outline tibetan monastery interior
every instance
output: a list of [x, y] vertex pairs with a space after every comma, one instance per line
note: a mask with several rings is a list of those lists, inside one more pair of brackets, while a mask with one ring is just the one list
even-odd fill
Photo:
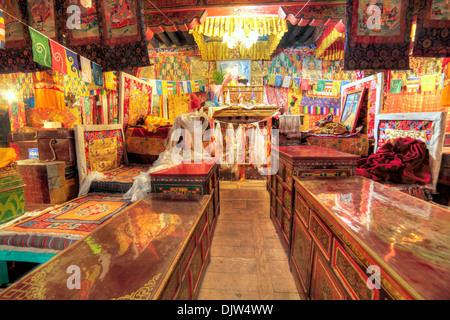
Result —
[[[0, 0], [0, 300], [445, 300], [450, 299], [450, 7], [448, 0], [226, 0]], [[179, 313], [193, 313], [185, 306]]]

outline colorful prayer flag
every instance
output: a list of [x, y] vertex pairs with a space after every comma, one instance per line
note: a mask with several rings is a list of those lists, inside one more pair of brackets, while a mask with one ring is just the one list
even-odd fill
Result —
[[163, 80], [162, 83], [162, 91], [163, 95], [168, 95], [168, 85], [167, 81]]
[[90, 83], [93, 81], [92, 78], [92, 72], [91, 61], [88, 59], [82, 56], [80, 56], [80, 60], [81, 70], [82, 80], [86, 82]]
[[5, 31], [5, 24], [4, 19], [3, 12], [4, 11], [0, 10], [0, 47], [1, 49], [5, 49], [6, 42]]
[[292, 88], [296, 90], [299, 89], [301, 80], [302, 79], [298, 77], [294, 77], [293, 80], [292, 84]]
[[94, 82], [97, 86], [103, 86], [103, 74], [101, 68], [101, 66], [93, 62], [92, 63], [92, 68], [93, 72]]
[[67, 74], [66, 53], [65, 48], [61, 45], [59, 43], [52, 41], [54, 40], [49, 40], [50, 47], [51, 51], [52, 65], [52, 69], [56, 71], [60, 72], [64, 74]]
[[390, 93], [401, 93], [402, 83], [402, 79], [393, 79], [391, 80]]
[[411, 92], [419, 92], [420, 86], [420, 78], [418, 77], [414, 77], [416, 78], [411, 78], [407, 79], [406, 86], [408, 91]]
[[275, 81], [274, 86], [281, 86], [283, 77], [282, 75], [276, 75], [275, 77]]
[[[77, 54], [74, 52], [66, 48], [65, 49], [66, 55], [67, 73], [69, 76], [77, 78], [79, 77], [79, 70]], [[102, 81], [103, 83], [103, 78]]]
[[327, 80], [323, 82], [325, 82], [324, 89], [324, 91], [328, 92], [332, 92], [333, 86], [333, 81], [331, 80]]
[[172, 81], [168, 81], [166, 82], [167, 86], [167, 93], [168, 95], [172, 95], [173, 93], [173, 83]]
[[187, 91], [188, 93], [192, 93], [193, 92], [192, 90], [192, 86], [191, 82], [193, 81], [187, 81]]
[[105, 83], [105, 87], [106, 89], [116, 91], [117, 89], [117, 79], [116, 74], [114, 71], [104, 72]]
[[319, 80], [317, 84], [317, 86], [316, 91], [321, 92], [323, 92], [325, 89], [325, 81], [323, 80]]
[[195, 87], [195, 81], [190, 81], [191, 89], [190, 93], [192, 93], [196, 92]]
[[291, 80], [291, 76], [285, 76], [283, 80], [282, 87], [287, 88], [290, 86]]
[[309, 79], [301, 79], [301, 90], [308, 90], [309, 88]]
[[157, 95], [163, 95], [162, 82], [161, 80], [156, 80], [156, 91]]
[[50, 47], [49, 42], [49, 38], [33, 29], [33, 28], [29, 27], [29, 30], [32, 41], [33, 61], [38, 63], [43, 66], [51, 68], [52, 66], [52, 60]]
[[430, 91], [435, 90], [436, 86], [436, 75], [429, 75], [427, 76], [422, 76], [420, 79], [421, 87], [422, 91]]
[[332, 93], [335, 95], [340, 95], [341, 89], [341, 81], [335, 80], [334, 82], [333, 80], [332, 87]]
[[195, 92], [199, 92], [200, 90], [200, 85], [198, 80], [194, 81], [194, 84]]
[[276, 76], [275, 74], [271, 74], [270, 76], [269, 74], [269, 78], [268, 85], [274, 86], [275, 82]]

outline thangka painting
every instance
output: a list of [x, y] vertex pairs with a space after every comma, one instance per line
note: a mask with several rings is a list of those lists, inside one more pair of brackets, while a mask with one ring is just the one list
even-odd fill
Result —
[[138, 34], [138, 25], [137, 4], [137, 0], [104, 0], [105, 24], [106, 25], [105, 42], [108, 44], [121, 43], [135, 41]]
[[203, 83], [207, 83], [206, 79], [205, 74], [207, 74], [209, 70], [209, 61], [203, 61], [200, 56], [191, 56], [190, 59], [190, 80], [202, 80]]
[[356, 29], [356, 37], [355, 41], [361, 43], [374, 43], [375, 41], [386, 42], [386, 40], [382, 40], [382, 38], [389, 39], [389, 42], [399, 42], [403, 41], [403, 36], [405, 25], [405, 13], [406, 7], [402, 6], [403, 0], [377, 1], [371, 0], [359, 0], [354, 2], [354, 8], [357, 9], [357, 23], [352, 26]]
[[450, 5], [448, 0], [434, 0], [430, 1], [422, 0], [418, 0], [417, 17], [417, 24], [413, 52], [413, 56], [422, 57], [446, 57], [450, 56], [450, 38], [449, 34], [450, 22]]
[[273, 58], [271, 63], [269, 67], [269, 74], [280, 74], [285, 76], [300, 77], [302, 72], [302, 59], [300, 54], [295, 52], [281, 52]]
[[29, 19], [29, 25], [33, 28], [51, 38], [56, 38], [55, 13], [55, 9], [53, 0], [28, 0], [27, 6]]
[[322, 61], [321, 59], [317, 59], [313, 56], [308, 55], [304, 56], [303, 55], [302, 64], [303, 62], [302, 69], [302, 78], [317, 80], [322, 79]]
[[[8, 15], [4, 14], [5, 29], [6, 45], [6, 49], [18, 46], [19, 45], [25, 45], [24, 36], [23, 25], [18, 21], [12, 18]], [[19, 6], [19, 2], [15, 0], [0, 0], [0, 9], [6, 12], [15, 17], [22, 17]]]
[[80, 17], [78, 21], [79, 25], [79, 28], [74, 28], [67, 30], [71, 33], [71, 37], [70, 41], [72, 45], [80, 45], [85, 44], [100, 43], [100, 33], [98, 21], [97, 10], [97, 0], [91, 0], [90, 6], [83, 6], [84, 1], [78, 0], [67, 0], [66, 5], [67, 19], [72, 19], [73, 11], [67, 9], [73, 5], [77, 6], [80, 10]]
[[409, 70], [409, 57], [411, 34], [411, 30], [414, 8], [414, 0], [392, 0], [386, 1], [364, 0], [347, 0], [346, 5], [346, 27], [348, 31], [345, 40], [344, 70]]
[[[156, 79], [160, 80], [175, 81], [185, 81], [190, 79], [190, 59], [188, 55], [158, 55], [154, 58], [155, 60], [155, 65]], [[199, 80], [198, 78], [193, 80]]]

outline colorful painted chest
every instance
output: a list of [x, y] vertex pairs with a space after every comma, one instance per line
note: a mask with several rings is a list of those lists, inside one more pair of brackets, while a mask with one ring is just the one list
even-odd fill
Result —
[[[113, 218], [109, 222], [75, 243], [53, 258], [44, 263], [0, 293], [0, 299], [33, 300], [165, 300], [176, 299], [183, 300], [196, 299], [207, 267], [211, 259], [210, 246], [211, 225], [209, 221], [209, 213], [212, 206], [212, 195], [193, 195], [149, 194]], [[75, 282], [68, 281], [70, 267], [79, 267], [80, 285], [79, 290], [69, 286]]]
[[367, 300], [416, 299], [445, 300], [450, 298], [450, 263], [448, 257], [450, 250], [450, 211], [408, 195], [363, 177], [349, 177], [325, 179], [311, 178], [301, 179], [295, 178], [295, 191], [290, 264], [298, 290], [312, 300], [325, 299], [346, 299]]
[[196, 194], [200, 195], [211, 194], [213, 198], [213, 212], [211, 212], [213, 225], [215, 226], [215, 218], [220, 214], [219, 181], [219, 165], [215, 164], [207, 164], [205, 161], [200, 163], [182, 163], [171, 168], [153, 172], [150, 174], [151, 180], [151, 187], [152, 193], [186, 194]]
[[25, 213], [24, 184], [22, 178], [20, 177], [16, 162], [12, 162], [12, 163], [0, 169], [0, 225], [20, 216]]
[[[290, 250], [293, 205], [294, 201], [294, 177], [304, 178], [307, 177], [314, 177], [327, 178], [339, 176], [351, 176], [355, 175], [356, 163], [360, 157], [356, 155], [345, 153], [316, 146], [305, 145], [280, 146], [278, 150], [278, 157], [272, 160], [278, 162], [278, 172], [270, 177], [269, 182], [269, 189], [272, 196], [270, 216], [279, 234], [283, 245], [288, 253]], [[277, 153], [273, 153], [273, 158], [276, 154]]]
[[25, 184], [24, 190], [25, 194], [25, 200], [26, 204], [58, 204], [72, 199], [76, 197], [78, 193], [78, 178], [76, 162], [64, 161], [54, 161], [42, 162], [36, 159], [18, 160], [18, 165], [20, 173]]

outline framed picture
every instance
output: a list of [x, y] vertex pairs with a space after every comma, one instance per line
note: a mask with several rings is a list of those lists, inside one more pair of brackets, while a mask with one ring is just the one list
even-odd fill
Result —
[[362, 104], [366, 88], [360, 88], [347, 93], [343, 100], [342, 110], [341, 115], [340, 122], [345, 124], [350, 133], [354, 133], [357, 125], [357, 122]]
[[217, 67], [216, 65], [217, 70], [221, 72], [224, 76], [224, 80], [221, 86], [232, 85], [236, 85], [240, 83], [245, 84], [251, 84], [251, 60], [232, 60], [230, 61], [217, 61]]

